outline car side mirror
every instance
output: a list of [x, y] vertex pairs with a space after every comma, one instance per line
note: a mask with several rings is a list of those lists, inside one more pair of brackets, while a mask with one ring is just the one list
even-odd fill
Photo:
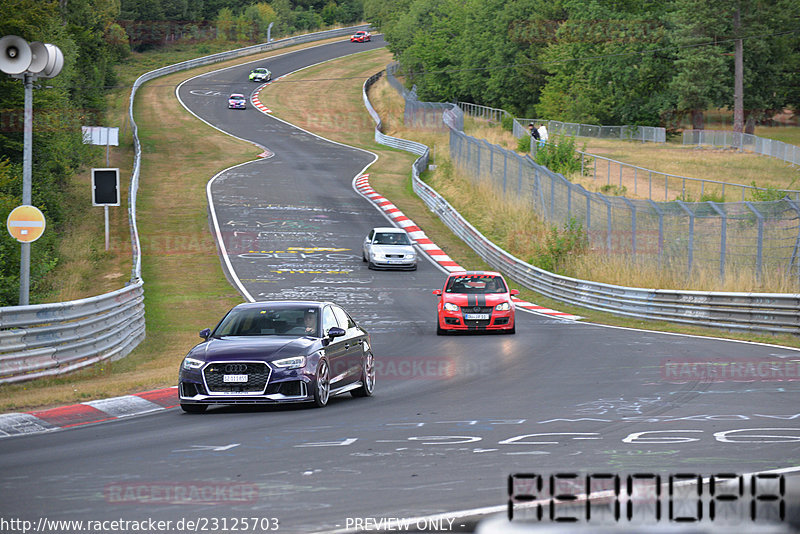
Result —
[[442, 290], [437, 289], [432, 291], [432, 294], [436, 296], [441, 296], [442, 294]]
[[515, 296], [520, 294], [520, 291], [516, 289], [511, 289], [509, 293], [511, 296]]
[[211, 330], [209, 328], [205, 328], [199, 332], [199, 336], [205, 340], [208, 340], [211, 334]]
[[343, 329], [339, 327], [330, 327], [327, 333], [327, 338], [328, 336], [331, 340], [332, 339], [346, 335], [346, 331]]

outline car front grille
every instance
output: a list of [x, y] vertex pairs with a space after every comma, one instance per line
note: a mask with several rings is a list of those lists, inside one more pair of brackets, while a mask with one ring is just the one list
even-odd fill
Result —
[[[264, 362], [221, 362], [210, 364], [203, 370], [203, 374], [209, 394], [220, 393], [226, 394], [239, 393], [260, 393], [264, 391], [270, 375], [270, 369]], [[249, 379], [244, 383], [235, 382], [224, 382], [224, 376], [232, 374], [247, 375]]]
[[470, 313], [470, 314], [475, 313], [487, 313], [491, 314], [494, 308], [493, 306], [461, 306], [461, 312], [465, 314]]
[[464, 320], [464, 324], [468, 327], [470, 327], [485, 328], [489, 326], [490, 322], [490, 320]]

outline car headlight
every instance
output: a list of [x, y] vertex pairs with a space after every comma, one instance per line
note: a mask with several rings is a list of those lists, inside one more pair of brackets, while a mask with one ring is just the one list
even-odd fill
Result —
[[449, 302], [445, 302], [447, 303], [444, 303], [444, 308], [446, 311], [457, 312], [459, 311], [459, 306]]
[[511, 305], [509, 302], [505, 302], [496, 306], [496, 310], [499, 311], [507, 311], [511, 309]]
[[188, 370], [192, 370], [199, 369], [206, 362], [189, 357], [185, 357], [182, 364], [183, 369]]
[[277, 360], [272, 362], [272, 364], [278, 367], [288, 369], [294, 369], [304, 367], [306, 362], [306, 356], [298, 356]]

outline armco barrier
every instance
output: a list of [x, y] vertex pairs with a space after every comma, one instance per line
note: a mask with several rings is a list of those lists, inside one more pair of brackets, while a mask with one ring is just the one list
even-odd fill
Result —
[[297, 44], [348, 35], [359, 29], [367, 29], [369, 24], [299, 36], [196, 59], [169, 66], [146, 73], [137, 79], [132, 88], [129, 106], [129, 118], [132, 128], [134, 144], [134, 163], [131, 177], [128, 208], [133, 256], [131, 279], [125, 288], [99, 296], [73, 301], [39, 305], [0, 308], [0, 383], [9, 383], [65, 373], [105, 360], [116, 360], [129, 354], [145, 337], [145, 328], [140, 244], [136, 222], [136, 200], [138, 191], [141, 155], [137, 126], [133, 116], [133, 104], [137, 90], [145, 82], [168, 74]]
[[422, 155], [415, 163], [412, 172], [413, 190], [440, 219], [494, 269], [506, 273], [526, 287], [558, 301], [619, 315], [645, 319], [738, 330], [764, 331], [774, 333], [800, 334], [800, 294], [750, 293], [730, 293], [633, 288], [577, 279], [554, 274], [533, 266], [506, 252], [484, 236], [458, 213], [450, 204], [433, 189], [418, 178], [427, 165], [427, 147], [421, 144], [386, 136], [379, 131], [381, 121], [369, 102], [367, 90], [380, 77], [380, 73], [368, 79], [363, 88], [364, 103], [377, 124], [375, 138], [377, 142], [396, 148], [409, 144], [413, 145], [413, 153]]
[[69, 372], [103, 360], [123, 358], [145, 338], [143, 284], [140, 280], [122, 289], [99, 296], [74, 301], [37, 305], [0, 308], [0, 383], [16, 382]]

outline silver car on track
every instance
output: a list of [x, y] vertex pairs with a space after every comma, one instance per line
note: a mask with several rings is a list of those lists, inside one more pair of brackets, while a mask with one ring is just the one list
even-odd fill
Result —
[[415, 270], [417, 266], [417, 253], [413, 246], [415, 242], [411, 240], [405, 230], [392, 227], [378, 227], [371, 230], [364, 240], [362, 254], [363, 261], [368, 263], [369, 269], [402, 269]]

